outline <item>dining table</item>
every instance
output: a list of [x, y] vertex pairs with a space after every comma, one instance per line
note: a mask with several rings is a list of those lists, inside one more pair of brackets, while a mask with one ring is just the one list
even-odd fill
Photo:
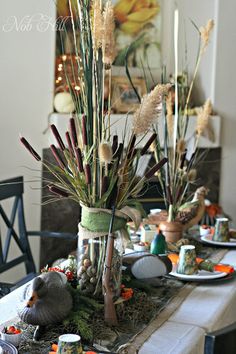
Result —
[[[137, 335], [134, 341], [126, 351], [131, 354], [137, 353], [144, 354], [204, 354], [205, 333], [220, 329], [235, 322], [236, 316], [236, 277], [234, 276], [228, 278], [213, 282], [185, 282], [184, 285], [168, 303], [167, 305], [142, 332]], [[17, 308], [22, 298], [26, 285], [23, 285], [0, 299], [0, 327], [8, 325], [17, 320]], [[236, 249], [228, 249], [223, 252], [224, 255], [220, 263], [232, 264], [236, 268]]]

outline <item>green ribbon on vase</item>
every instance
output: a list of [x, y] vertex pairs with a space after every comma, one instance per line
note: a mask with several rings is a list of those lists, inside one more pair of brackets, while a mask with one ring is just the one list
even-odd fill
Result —
[[[79, 224], [79, 235], [80, 239], [89, 239], [98, 237], [108, 235], [111, 218], [112, 211], [109, 209], [96, 208], [92, 208], [82, 205], [81, 220]], [[141, 221], [141, 215], [139, 211], [133, 208], [126, 206], [120, 210], [116, 210], [115, 215], [113, 226], [113, 232], [119, 231], [124, 239], [129, 239], [126, 225], [128, 220], [132, 220], [134, 223], [137, 229]]]

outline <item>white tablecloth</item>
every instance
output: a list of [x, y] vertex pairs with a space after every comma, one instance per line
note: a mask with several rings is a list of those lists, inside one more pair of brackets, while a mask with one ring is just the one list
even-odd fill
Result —
[[[139, 351], [140, 354], [203, 354], [204, 350], [204, 333], [221, 328], [236, 321], [236, 279], [227, 282], [215, 283], [218, 285], [200, 285], [195, 288], [165, 323], [152, 334]], [[17, 315], [16, 311], [17, 305], [21, 298], [25, 286], [23, 286], [0, 300], [0, 324], [12, 319]], [[236, 266], [236, 251], [229, 251], [222, 260], [222, 263], [228, 263]]]
[[[205, 333], [222, 328], [232, 323], [236, 322], [236, 278], [228, 282], [216, 283], [218, 285], [200, 285], [193, 289], [193, 290], [178, 308], [172, 316], [155, 332], [151, 336], [145, 343], [140, 350], [140, 354], [204, 354], [204, 337]], [[227, 253], [221, 262], [230, 264], [236, 266], [236, 251], [232, 250]]]

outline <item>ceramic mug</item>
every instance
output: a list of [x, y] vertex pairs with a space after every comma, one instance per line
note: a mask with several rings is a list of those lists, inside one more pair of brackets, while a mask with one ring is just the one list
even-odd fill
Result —
[[60, 354], [82, 354], [83, 350], [82, 352], [81, 338], [79, 335], [73, 334], [64, 334], [59, 337], [58, 348], [57, 353]]
[[229, 231], [229, 219], [227, 218], [217, 218], [216, 220], [215, 229], [213, 237], [213, 241], [224, 242], [229, 242], [230, 238]]
[[183, 245], [185, 246], [181, 246], [177, 268], [177, 273], [183, 274], [190, 275], [196, 274], [198, 272], [198, 268], [196, 260], [196, 255], [195, 246], [191, 245]]

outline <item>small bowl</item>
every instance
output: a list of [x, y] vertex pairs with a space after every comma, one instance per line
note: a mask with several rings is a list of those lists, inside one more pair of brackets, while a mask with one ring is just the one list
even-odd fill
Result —
[[9, 334], [1, 332], [0, 335], [1, 333], [1, 339], [15, 346], [16, 347], [18, 347], [22, 338], [22, 332], [18, 334]]
[[134, 251], [143, 252], [141, 251], [146, 251], [147, 250], [147, 246], [145, 245], [134, 244], [133, 247], [134, 247]]
[[200, 226], [199, 231], [200, 229], [200, 236], [205, 236], [211, 233], [211, 227], [210, 226], [206, 227], [204, 227]]
[[157, 214], [161, 212], [163, 210], [161, 209], [150, 209], [150, 214]]

